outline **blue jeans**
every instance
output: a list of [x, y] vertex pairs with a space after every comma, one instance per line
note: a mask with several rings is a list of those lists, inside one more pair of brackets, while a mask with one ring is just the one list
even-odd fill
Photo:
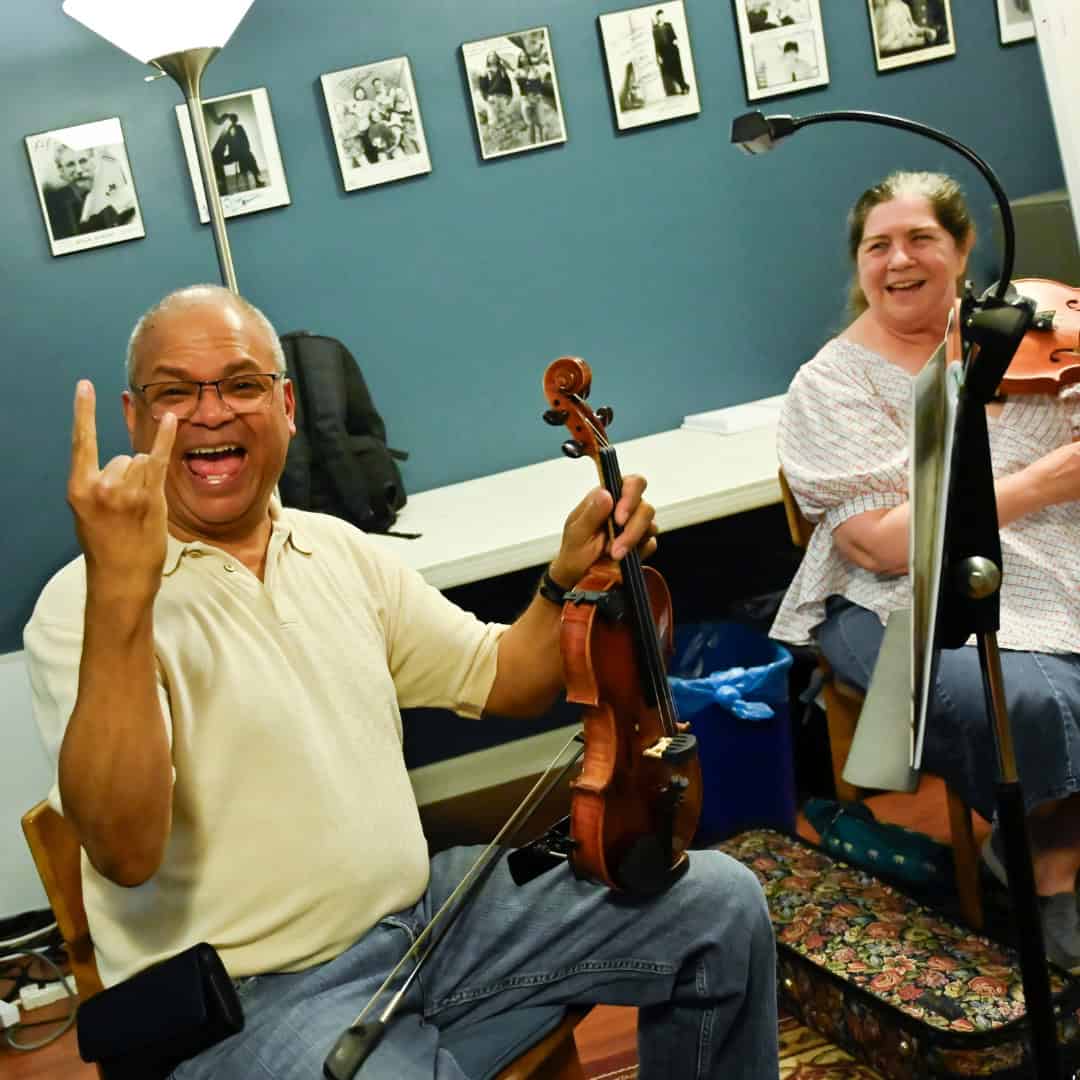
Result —
[[[602, 1003], [639, 1006], [639, 1056], [642, 1079], [774, 1080], [778, 1074], [774, 943], [768, 912], [757, 878], [745, 867], [717, 851], [692, 851], [689, 870], [666, 894], [651, 900], [632, 900], [576, 878], [563, 866], [518, 888], [501, 860], [420, 973], [380, 1043], [358, 1074], [360, 1080], [407, 1080], [416, 1076], [444, 1080], [490, 1076], [558, 1021], [567, 1005]], [[386, 917], [336, 959], [299, 973], [261, 975], [239, 982], [246, 1029], [177, 1068], [174, 1079], [318, 1080], [326, 1054], [467, 870], [480, 848], [456, 848], [433, 857], [430, 888], [413, 908]], [[507, 1047], [506, 1029], [529, 1030], [530, 1037]], [[377, 1005], [374, 1016], [388, 1004], [389, 994]]]
[[[1027, 809], [1080, 791], [1080, 656], [1004, 650], [1000, 652], [1007, 711], [1012, 731], [1018, 771]], [[923, 767], [947, 780], [966, 803], [988, 819], [994, 818], [997, 766], [993, 724], [987, 715], [978, 651], [973, 645], [941, 652], [924, 742]], [[814, 630], [816, 641], [836, 674], [844, 681], [864, 690], [868, 686], [884, 631], [876, 614], [836, 596], [828, 601], [826, 620]]]

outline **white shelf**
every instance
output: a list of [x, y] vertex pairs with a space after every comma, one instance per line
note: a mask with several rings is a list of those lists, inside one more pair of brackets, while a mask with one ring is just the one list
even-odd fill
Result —
[[[559, 458], [411, 495], [394, 528], [422, 534], [418, 540], [376, 535], [372, 539], [396, 552], [438, 589], [450, 588], [548, 562], [557, 552], [568, 511], [598, 482], [592, 461]], [[649, 482], [647, 498], [657, 508], [657, 524], [662, 533], [778, 502], [781, 498], [777, 478], [776, 422], [730, 435], [680, 429], [615, 444], [623, 474], [642, 473]]]

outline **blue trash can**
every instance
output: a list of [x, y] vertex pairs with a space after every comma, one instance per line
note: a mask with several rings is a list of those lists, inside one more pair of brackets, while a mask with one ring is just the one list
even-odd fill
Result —
[[700, 847], [750, 827], [766, 826], [795, 831], [796, 800], [787, 675], [793, 659], [788, 650], [752, 628], [733, 622], [710, 622], [677, 626], [669, 680], [680, 719], [688, 722], [697, 739], [703, 780], [703, 805], [695, 844]]

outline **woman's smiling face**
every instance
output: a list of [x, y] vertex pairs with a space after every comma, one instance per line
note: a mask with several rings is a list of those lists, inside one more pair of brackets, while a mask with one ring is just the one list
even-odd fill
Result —
[[966, 265], [968, 247], [961, 248], [950, 233], [939, 223], [929, 200], [920, 195], [900, 195], [874, 207], [867, 216], [856, 256], [858, 279], [872, 315], [889, 329], [910, 333], [943, 327], [956, 298], [956, 284]]

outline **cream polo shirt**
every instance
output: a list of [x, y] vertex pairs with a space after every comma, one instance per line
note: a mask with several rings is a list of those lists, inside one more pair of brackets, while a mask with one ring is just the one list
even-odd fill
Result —
[[[175, 779], [172, 828], [162, 865], [150, 880], [135, 889], [117, 886], [97, 873], [83, 854], [84, 900], [103, 982], [108, 986], [201, 940], [217, 947], [231, 976], [301, 969], [334, 958], [383, 916], [415, 903], [428, 882], [428, 854], [402, 753], [401, 707], [445, 707], [467, 716], [479, 716], [495, 677], [500, 626], [484, 624], [452, 604], [414, 572], [341, 519], [276, 507], [263, 583], [221, 548], [169, 539], [163, 582], [154, 606], [154, 634], [160, 701], [171, 740]], [[85, 601], [85, 565], [81, 557], [60, 570], [44, 589], [24, 633], [35, 717], [55, 762], [76, 697]], [[55, 785], [49, 800], [61, 810]]]

